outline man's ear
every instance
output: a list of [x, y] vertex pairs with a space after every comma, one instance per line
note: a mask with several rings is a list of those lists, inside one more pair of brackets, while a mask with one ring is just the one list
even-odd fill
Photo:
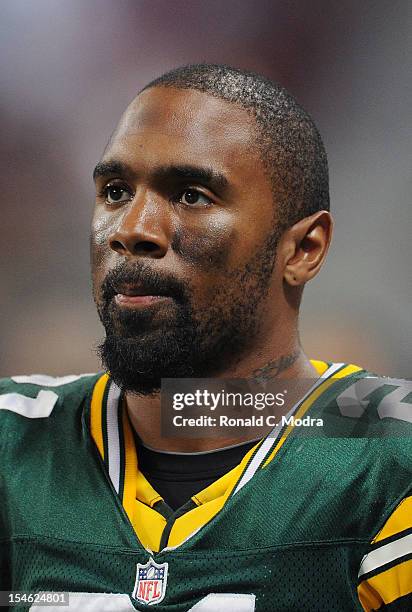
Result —
[[311, 279], [317, 274], [323, 263], [327, 253], [331, 239], [333, 228], [333, 219], [328, 211], [320, 211], [312, 215], [301, 220], [287, 230], [282, 237], [282, 252], [284, 259], [284, 280], [291, 286], [299, 286], [304, 284]]

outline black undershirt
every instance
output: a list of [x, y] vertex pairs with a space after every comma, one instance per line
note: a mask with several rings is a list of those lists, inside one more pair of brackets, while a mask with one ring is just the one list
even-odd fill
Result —
[[246, 453], [255, 445], [256, 441], [246, 443], [232, 448], [222, 449], [205, 453], [197, 453], [193, 454], [187, 453], [178, 454], [156, 451], [143, 446], [140, 441], [136, 440], [139, 468], [151, 485], [162, 497], [166, 503], [172, 510], [176, 510], [185, 504], [192, 496], [208, 486], [239, 464]]

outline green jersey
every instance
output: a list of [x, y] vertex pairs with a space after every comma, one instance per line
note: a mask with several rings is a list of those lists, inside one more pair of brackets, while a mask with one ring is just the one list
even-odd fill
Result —
[[[409, 382], [379, 379], [354, 366], [326, 363], [317, 382], [295, 408], [295, 419], [311, 418], [326, 424], [317, 436], [301, 435], [290, 420], [255, 445], [238, 466], [198, 494], [176, 512], [171, 511], [139, 470], [134, 438], [120, 390], [106, 374], [53, 378], [45, 376], [17, 377], [0, 381], [0, 591], [69, 593], [68, 608], [47, 606], [45, 610], [111, 611], [146, 610], [152, 607], [160, 612], [218, 612], [224, 610], [243, 612], [346, 610], [412, 610], [412, 389]], [[331, 424], [342, 423], [338, 436]]]

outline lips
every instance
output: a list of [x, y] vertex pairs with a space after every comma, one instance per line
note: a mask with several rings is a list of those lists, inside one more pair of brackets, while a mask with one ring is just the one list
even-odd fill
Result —
[[139, 284], [123, 284], [115, 287], [115, 291], [117, 295], [122, 295], [127, 297], [148, 296], [159, 296], [163, 294], [160, 294], [158, 289], [150, 288], [146, 286]]
[[122, 294], [118, 294], [115, 296], [115, 300], [118, 305], [149, 305], [158, 301], [168, 299], [164, 296], [142, 295], [133, 296], [129, 296]]
[[170, 297], [163, 294], [159, 294], [159, 290], [139, 284], [124, 284], [116, 287], [114, 298], [116, 303], [120, 306], [148, 306]]

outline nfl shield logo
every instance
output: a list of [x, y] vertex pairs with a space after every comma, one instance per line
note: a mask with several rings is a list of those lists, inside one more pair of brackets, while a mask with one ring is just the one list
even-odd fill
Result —
[[168, 567], [168, 563], [158, 564], [151, 558], [145, 565], [137, 563], [136, 579], [132, 597], [138, 601], [149, 605], [158, 603], [162, 601], [165, 595], [167, 582]]

